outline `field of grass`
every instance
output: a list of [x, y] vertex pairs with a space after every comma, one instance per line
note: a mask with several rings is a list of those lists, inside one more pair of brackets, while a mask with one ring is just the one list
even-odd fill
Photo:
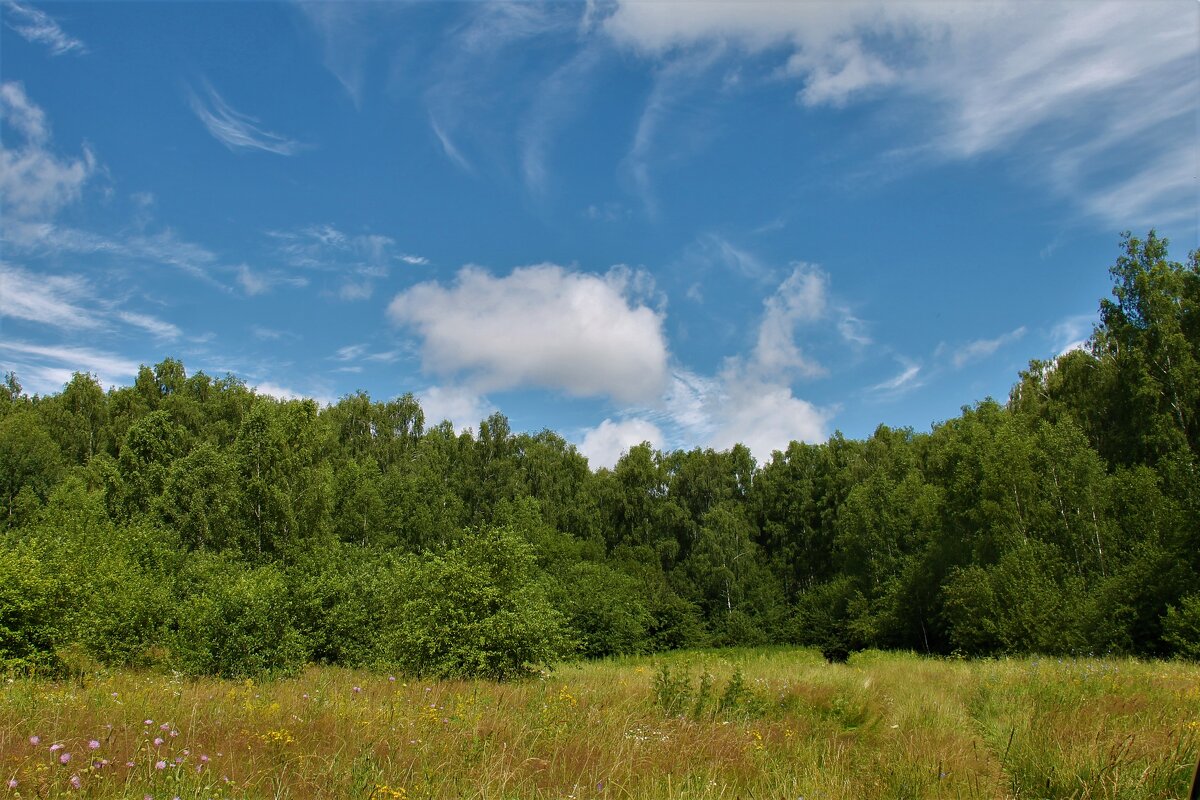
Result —
[[118, 672], [65, 682], [9, 680], [0, 689], [0, 797], [267, 798], [283, 797], [410, 798], [854, 798], [1168, 798], [1185, 796], [1200, 741], [1200, 668], [1194, 665], [1109, 659], [1034, 659], [963, 662], [875, 652], [857, 653], [847, 665], [827, 665], [814, 650], [702, 651], [561, 666], [543, 678], [521, 683], [427, 682], [333, 668], [313, 668], [296, 678], [270, 682], [194, 680], [148, 673]]

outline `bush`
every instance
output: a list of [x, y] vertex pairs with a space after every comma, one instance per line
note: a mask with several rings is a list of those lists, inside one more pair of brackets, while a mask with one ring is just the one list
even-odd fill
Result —
[[176, 628], [170, 640], [171, 657], [174, 666], [189, 674], [238, 678], [265, 674], [287, 674], [297, 672], [306, 661], [307, 653], [303, 638], [293, 623], [284, 576], [274, 567], [245, 568], [227, 557], [196, 552], [178, 579], [185, 594], [179, 599]]
[[1163, 622], [1164, 640], [1170, 644], [1178, 656], [1193, 661], [1200, 661], [1200, 593], [1195, 593], [1183, 598], [1179, 608], [1169, 606]]
[[400, 669], [419, 676], [506, 679], [527, 675], [569, 654], [572, 644], [566, 635], [565, 618], [549, 604], [543, 578], [537, 572], [532, 548], [522, 537], [505, 528], [470, 536], [461, 546], [440, 557], [427, 556], [405, 562], [395, 574], [402, 593], [390, 617], [384, 640], [384, 661]]
[[60, 667], [54, 652], [68, 641], [68, 617], [65, 612], [67, 587], [46, 570], [40, 560], [26, 549], [0, 543], [0, 669], [55, 671]]

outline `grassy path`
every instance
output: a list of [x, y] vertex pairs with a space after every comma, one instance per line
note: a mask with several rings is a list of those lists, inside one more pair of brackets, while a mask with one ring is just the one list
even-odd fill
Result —
[[64, 684], [15, 680], [0, 687], [0, 797], [304, 798], [736, 798], [1168, 798], [1184, 796], [1200, 741], [1200, 667], [1176, 663], [1083, 659], [1042, 659], [960, 662], [872, 652], [857, 654], [848, 665], [829, 666], [808, 649], [685, 653], [563, 666], [543, 679], [517, 684], [413, 681], [339, 669], [314, 668], [294, 679], [263, 683], [181, 679], [152, 674], [117, 673]]

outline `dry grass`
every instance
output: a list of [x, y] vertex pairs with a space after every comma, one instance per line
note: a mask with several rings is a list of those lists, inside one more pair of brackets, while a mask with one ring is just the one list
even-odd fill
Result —
[[[905, 654], [861, 653], [847, 665], [829, 666], [809, 649], [693, 653], [562, 666], [544, 679], [524, 683], [416, 682], [342, 669], [315, 668], [292, 680], [235, 683], [123, 672], [60, 684], [19, 679], [0, 687], [0, 797], [172, 797], [579, 798], [1167, 798], [1184, 796], [1200, 738], [1200, 668], [1183, 664], [1128, 660], [1042, 659], [966, 662], [931, 660]], [[663, 664], [690, 675], [691, 696], [679, 715], [669, 716], [656, 701], [654, 678]], [[718, 712], [717, 699], [738, 669], [750, 690], [733, 706]], [[697, 705], [694, 693], [704, 672], [712, 675], [712, 702]]]

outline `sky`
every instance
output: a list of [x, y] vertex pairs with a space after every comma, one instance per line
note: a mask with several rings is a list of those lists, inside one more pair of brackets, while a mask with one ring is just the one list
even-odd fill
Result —
[[516, 431], [556, 430], [600, 468], [642, 440], [664, 449], [748, 445], [761, 464], [790, 442], [869, 436], [879, 424], [924, 431], [988, 396], [1003, 400], [1023, 367], [1076, 346], [1090, 334], [1123, 231], [1159, 230], [1181, 262], [1200, 240], [1200, 3], [1190, 0], [1055, 3], [905, 2], [273, 3], [0, 2], [0, 368], [15, 373], [28, 392], [57, 393], [75, 371], [90, 372], [106, 387], [131, 384], [139, 366], [178, 357], [190, 373], [234, 374], [262, 393], [329, 403], [360, 390], [381, 401], [412, 391], [432, 424], [446, 418], [461, 430], [500, 410]]

